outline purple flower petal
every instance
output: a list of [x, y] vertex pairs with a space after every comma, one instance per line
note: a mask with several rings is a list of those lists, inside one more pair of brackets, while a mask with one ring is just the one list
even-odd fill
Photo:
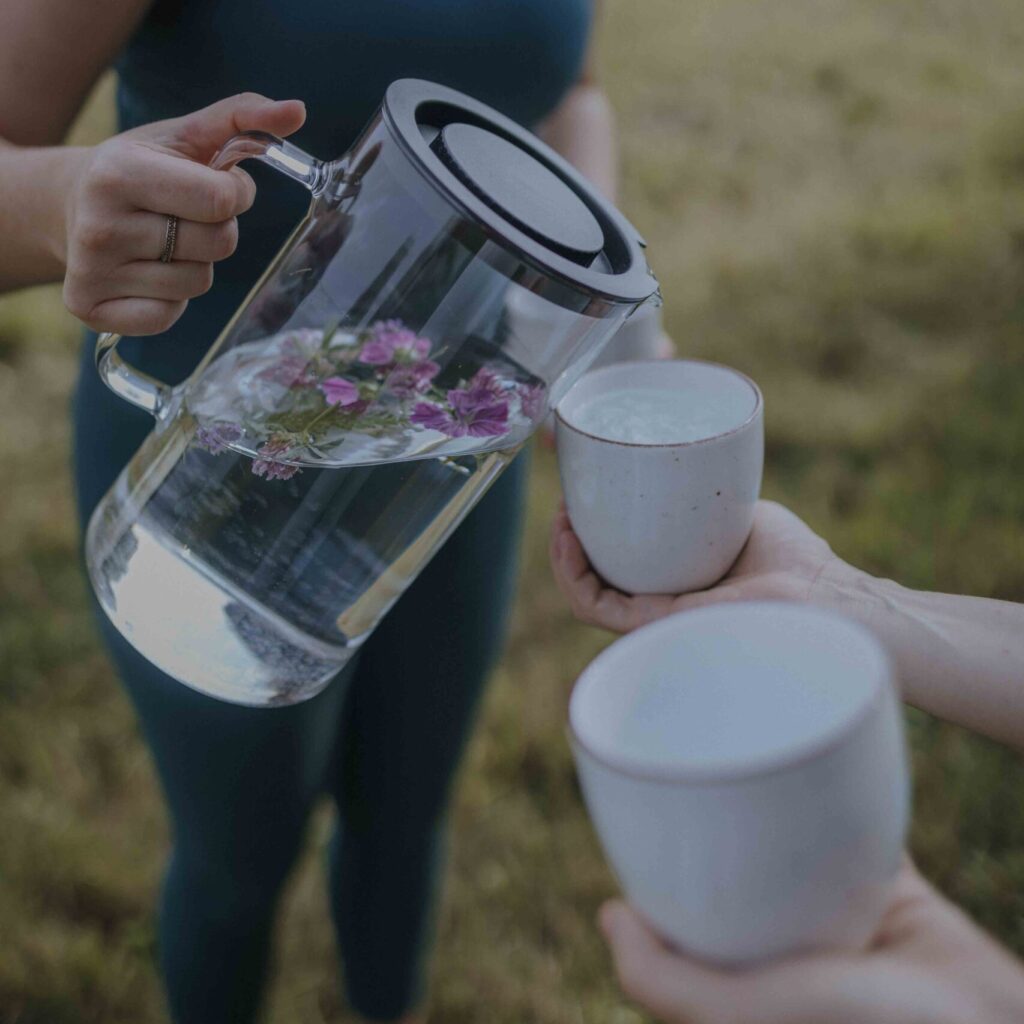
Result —
[[466, 423], [467, 434], [474, 437], [497, 436], [506, 433], [508, 426], [508, 404], [504, 402], [499, 402], [489, 406], [477, 407]]
[[300, 467], [279, 461], [280, 456], [285, 455], [292, 447], [292, 442], [287, 436], [273, 436], [257, 450], [258, 457], [253, 461], [252, 472], [256, 475], [271, 480], [275, 479], [288, 480], [294, 476], [300, 471]]
[[350, 406], [359, 401], [360, 393], [356, 384], [351, 381], [341, 377], [332, 377], [322, 382], [320, 386], [328, 406]]
[[314, 381], [308, 372], [309, 362], [305, 355], [287, 355], [276, 363], [259, 372], [258, 377], [281, 385], [288, 388], [309, 386]]
[[478, 410], [491, 410], [499, 406], [505, 406], [507, 412], [507, 398], [511, 384], [494, 371], [483, 366], [462, 388], [449, 392], [448, 397], [460, 416], [472, 418]]
[[469, 435], [474, 437], [497, 436], [505, 434], [508, 428], [508, 410], [507, 405], [499, 405], [486, 409], [481, 409], [475, 414], [474, 418], [467, 428]]
[[415, 332], [405, 327], [400, 320], [387, 320], [378, 322], [371, 327], [371, 339], [364, 344], [358, 359], [366, 365], [385, 366], [398, 362], [411, 363], [423, 360], [430, 354], [431, 344], [429, 339], [418, 336]]
[[260, 379], [269, 380], [287, 387], [306, 387], [316, 384], [314, 373], [315, 352], [323, 331], [307, 328], [301, 328], [282, 335], [278, 349], [281, 354], [279, 360], [257, 374]]
[[383, 320], [379, 320], [370, 326], [369, 330], [374, 337], [385, 337], [406, 330], [406, 326], [402, 320], [397, 318]]
[[487, 367], [481, 367], [473, 377], [466, 383], [465, 390], [482, 395], [486, 394], [494, 398], [502, 397], [506, 389], [504, 379], [493, 370]]
[[479, 410], [500, 406], [507, 410], [508, 402], [503, 398], [498, 398], [487, 392], [475, 390], [454, 389], [447, 393], [448, 400], [459, 417], [470, 418]]
[[365, 344], [360, 352], [359, 361], [368, 365], [381, 366], [390, 364], [393, 360], [394, 350], [383, 342], [375, 340]]
[[344, 412], [349, 415], [360, 415], [368, 409], [373, 403], [367, 399], [361, 399], [349, 405], [344, 406]]
[[279, 435], [274, 435], [257, 450], [258, 455], [268, 458], [274, 458], [287, 452], [292, 446], [292, 442], [287, 436]]
[[196, 443], [212, 454], [220, 454], [226, 450], [243, 435], [240, 426], [229, 423], [214, 423], [197, 428], [195, 439]]
[[423, 337], [415, 336], [411, 342], [405, 341], [395, 348], [415, 361], [424, 360], [430, 353], [432, 345], [429, 339]]
[[460, 437], [466, 434], [465, 426], [444, 409], [436, 404], [421, 402], [415, 406], [410, 416], [410, 423], [425, 429], [435, 430], [452, 437]]
[[497, 399], [484, 391], [450, 390], [447, 396], [456, 418], [465, 427], [465, 432], [474, 437], [493, 436], [506, 433], [508, 420], [508, 402], [503, 399]]
[[394, 368], [385, 379], [383, 388], [400, 398], [411, 398], [424, 393], [429, 389], [440, 368], [438, 364], [429, 360], [421, 362], [409, 364], [402, 364]]
[[490, 399], [488, 404], [483, 404], [479, 395], [460, 389], [454, 389], [446, 393], [451, 411], [432, 403], [418, 403], [410, 416], [411, 423], [422, 428], [436, 430], [454, 438], [467, 436], [482, 437], [503, 435], [507, 430], [508, 420], [508, 403], [503, 400]]
[[256, 475], [271, 480], [277, 479], [284, 480], [289, 480], [301, 470], [298, 466], [261, 458], [253, 461], [252, 472]]

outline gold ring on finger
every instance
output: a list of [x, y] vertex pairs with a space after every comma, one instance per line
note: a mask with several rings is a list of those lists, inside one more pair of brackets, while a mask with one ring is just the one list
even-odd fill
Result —
[[168, 215], [166, 219], [166, 224], [165, 237], [163, 249], [159, 257], [160, 263], [169, 263], [172, 261], [176, 243], [178, 224], [178, 217], [173, 215]]

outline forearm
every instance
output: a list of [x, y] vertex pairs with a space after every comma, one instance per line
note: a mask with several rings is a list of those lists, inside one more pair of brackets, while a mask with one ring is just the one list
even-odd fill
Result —
[[910, 590], [891, 581], [878, 579], [838, 563], [827, 568], [815, 585], [814, 599], [861, 621], [881, 638], [894, 658], [905, 699], [916, 707], [1005, 743], [1024, 749], [1024, 605], [989, 599]]
[[605, 92], [595, 84], [581, 82], [572, 89], [549, 119], [540, 126], [539, 133], [546, 142], [592, 181], [604, 195], [615, 200], [618, 182], [614, 114]]
[[0, 139], [0, 293], [31, 285], [60, 281], [64, 275], [65, 243], [65, 202], [74, 169], [84, 150], [71, 147], [18, 147]]

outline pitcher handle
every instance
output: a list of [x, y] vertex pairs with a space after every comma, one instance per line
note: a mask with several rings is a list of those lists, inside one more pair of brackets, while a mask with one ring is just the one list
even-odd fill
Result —
[[[225, 169], [244, 159], [256, 158], [306, 186], [315, 197], [321, 194], [329, 179], [328, 166], [287, 141], [265, 132], [249, 131], [236, 135], [225, 142], [210, 162], [212, 169]], [[122, 335], [115, 333], [100, 333], [95, 346], [95, 362], [100, 378], [118, 396], [159, 418], [167, 408], [173, 391], [171, 386], [137, 369], [123, 359], [116, 350]]]

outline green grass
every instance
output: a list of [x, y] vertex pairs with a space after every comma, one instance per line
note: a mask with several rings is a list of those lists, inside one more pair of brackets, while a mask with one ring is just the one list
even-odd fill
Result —
[[[605, 78], [620, 116], [625, 173], [623, 204], [646, 236], [666, 294], [666, 320], [682, 351], [735, 364], [760, 380], [768, 413], [767, 493], [792, 505], [855, 563], [915, 586], [1024, 600], [1024, 71], [1018, 0], [791, 0], [786, 5], [747, 0], [613, 0], [603, 47]], [[76, 331], [51, 289], [0, 301], [0, 937], [0, 1024], [160, 1021], [151, 910], [168, 837], [154, 778], [130, 712], [94, 638], [78, 566], [69, 488], [67, 398], [73, 381]], [[566, 697], [575, 675], [607, 639], [572, 622], [550, 584], [543, 546], [557, 485], [552, 457], [539, 452], [534, 476], [521, 596], [508, 653], [494, 680], [460, 785], [434, 985], [435, 1019], [447, 1023], [627, 1024], [643, 1020], [617, 996], [592, 914], [613, 887], [580, 804], [563, 732]], [[1024, 952], [1024, 775], [1017, 756], [917, 713], [910, 717], [916, 784], [915, 853], [926, 873], [1018, 952]], [[283, 912], [278, 972], [267, 1019], [280, 1024], [346, 1021], [323, 896], [319, 855], [328, 822], [321, 816]], [[101, 95], [83, 121], [86, 138], [103, 130], [108, 95]]]

